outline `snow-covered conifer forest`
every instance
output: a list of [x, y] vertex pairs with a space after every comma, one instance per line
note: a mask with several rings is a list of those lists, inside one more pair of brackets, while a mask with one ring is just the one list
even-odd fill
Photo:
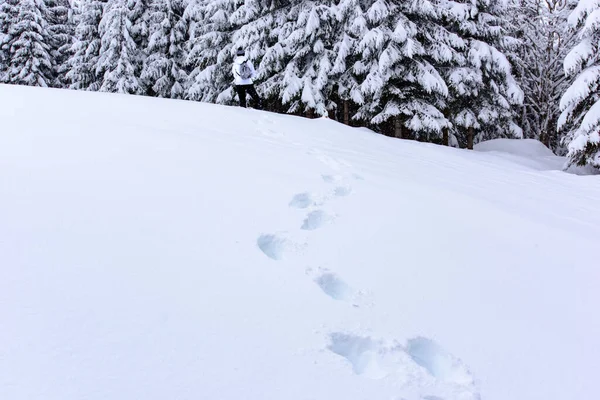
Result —
[[243, 47], [259, 73], [255, 84], [269, 111], [309, 116], [325, 116], [353, 126], [365, 126], [386, 135], [466, 148], [484, 140], [495, 138], [538, 138], [558, 155], [567, 155], [572, 164], [600, 167], [600, 2], [589, 0], [426, 0], [419, 1], [373, 0], [0, 0], [0, 79], [1, 83], [133, 94], [225, 104], [237, 104], [232, 85], [231, 65], [237, 48]]

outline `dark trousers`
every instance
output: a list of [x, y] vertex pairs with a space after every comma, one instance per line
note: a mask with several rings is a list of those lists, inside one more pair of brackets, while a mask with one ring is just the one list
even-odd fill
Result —
[[249, 94], [252, 98], [253, 102], [255, 103], [258, 108], [262, 108], [262, 102], [256, 91], [253, 84], [248, 85], [236, 85], [235, 88], [237, 94], [238, 94], [241, 107], [246, 107], [246, 94]]

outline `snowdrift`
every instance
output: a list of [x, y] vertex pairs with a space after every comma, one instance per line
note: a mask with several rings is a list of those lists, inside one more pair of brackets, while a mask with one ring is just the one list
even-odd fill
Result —
[[479, 151], [494, 151], [501, 152], [529, 158], [546, 158], [555, 157], [554, 153], [540, 141], [532, 139], [494, 139], [479, 143], [474, 146], [474, 150]]
[[598, 170], [590, 166], [583, 167], [574, 165], [569, 166], [568, 161], [566, 157], [556, 156], [551, 150], [538, 140], [530, 139], [495, 139], [479, 143], [473, 147], [475, 151], [494, 153], [496, 156], [532, 169], [541, 170], [563, 170], [570, 173], [580, 175], [598, 175]]
[[388, 138], [326, 120], [311, 120], [231, 107], [118, 95], [0, 86], [0, 344], [0, 399], [255, 399], [554, 400], [595, 398], [600, 367], [599, 268], [597, 252], [600, 229], [600, 179], [525, 164], [492, 152], [472, 152]]

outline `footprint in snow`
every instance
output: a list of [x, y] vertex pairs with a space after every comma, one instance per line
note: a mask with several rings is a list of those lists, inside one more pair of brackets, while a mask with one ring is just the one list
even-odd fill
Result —
[[335, 184], [340, 183], [343, 179], [341, 175], [337, 175], [323, 174], [322, 177], [323, 181], [327, 183], [330, 183]]
[[334, 195], [340, 197], [344, 197], [350, 195], [352, 192], [352, 187], [349, 185], [339, 185], [341, 186], [337, 186], [334, 190]]
[[334, 273], [325, 268], [319, 268], [315, 271], [309, 268], [305, 271], [307, 275], [312, 276], [313, 282], [322, 290], [324, 294], [335, 300], [350, 303], [354, 307], [359, 308], [364, 306], [371, 307], [373, 306], [370, 296], [367, 292], [356, 290], [347, 284], [344, 280]]
[[459, 397], [451, 397], [467, 400], [479, 400], [480, 396], [473, 377], [465, 365], [460, 360], [449, 353], [431, 339], [420, 337], [409, 339], [404, 346], [396, 341], [387, 342], [366, 336], [361, 336], [340, 332], [335, 332], [330, 335], [330, 343], [327, 348], [333, 353], [344, 358], [350, 365], [354, 374], [374, 379], [394, 378], [408, 385], [420, 385], [431, 394], [421, 398], [425, 400], [443, 400], [445, 393], [460, 393]]
[[317, 205], [321, 204], [322, 202], [318, 195], [308, 192], [301, 193], [295, 194], [289, 204], [290, 207], [302, 209], [308, 208]]
[[292, 240], [280, 234], [263, 234], [258, 237], [257, 241], [257, 245], [262, 252], [268, 257], [274, 260], [283, 260], [288, 253], [299, 253], [304, 247], [304, 245], [299, 244]]
[[309, 213], [305, 218], [301, 227], [301, 229], [306, 230], [315, 230], [320, 228], [327, 224], [334, 222], [335, 216], [330, 214], [323, 210], [314, 210]]
[[334, 195], [339, 196], [345, 196], [349, 195], [352, 191], [351, 185], [344, 183], [344, 178], [340, 175], [333, 175], [323, 174], [322, 177], [323, 181], [327, 183], [336, 185], [334, 191]]
[[405, 348], [408, 355], [412, 358], [414, 362], [422, 367], [432, 376], [440, 380], [451, 382], [461, 385], [469, 385], [474, 383], [473, 378], [469, 371], [463, 363], [445, 350], [431, 339], [423, 337], [417, 337], [408, 340]]

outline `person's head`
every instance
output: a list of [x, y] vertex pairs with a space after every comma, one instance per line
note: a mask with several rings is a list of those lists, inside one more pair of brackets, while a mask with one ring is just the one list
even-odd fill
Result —
[[243, 48], [239, 47], [237, 50], [236, 55], [239, 56], [244, 56], [245, 54], [245, 52]]

